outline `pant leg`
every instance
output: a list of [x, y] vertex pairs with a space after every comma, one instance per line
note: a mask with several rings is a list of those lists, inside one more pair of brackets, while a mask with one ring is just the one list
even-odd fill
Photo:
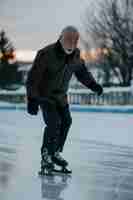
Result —
[[72, 120], [71, 115], [69, 109], [69, 105], [67, 105], [63, 107], [58, 107], [58, 111], [60, 116], [61, 121], [60, 134], [58, 142], [57, 151], [58, 151], [62, 152], [63, 150], [64, 145], [69, 131], [70, 127], [72, 123]]
[[44, 132], [42, 145], [41, 149], [41, 153], [42, 153], [44, 148], [47, 148], [48, 152], [48, 154], [53, 155], [55, 152], [57, 148], [57, 143], [59, 135], [61, 125], [60, 116], [57, 110], [56, 104], [46, 103], [45, 105], [41, 106], [42, 113], [43, 115], [43, 119], [46, 125]]

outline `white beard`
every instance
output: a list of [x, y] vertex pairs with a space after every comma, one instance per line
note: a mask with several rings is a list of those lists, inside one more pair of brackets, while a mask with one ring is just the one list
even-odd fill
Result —
[[69, 50], [64, 48], [62, 43], [60, 39], [60, 41], [61, 45], [64, 51], [67, 55], [69, 55], [73, 53], [74, 49]]
[[73, 48], [71, 51], [67, 49], [64, 49], [65, 53], [68, 55], [69, 55], [73, 53]]

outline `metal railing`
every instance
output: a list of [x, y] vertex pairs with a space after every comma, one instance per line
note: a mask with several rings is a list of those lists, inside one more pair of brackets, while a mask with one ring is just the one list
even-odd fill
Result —
[[96, 96], [98, 95], [94, 93], [89, 91], [86, 89], [70, 89], [68, 94], [69, 100], [69, 101], [71, 104], [96, 105], [133, 105], [133, 93], [130, 87], [125, 87], [127, 88], [106, 88], [104, 89], [104, 93], [100, 96]]
[[[68, 99], [70, 104], [90, 105], [133, 105], [133, 95], [132, 91], [128, 88], [126, 88], [122, 90], [115, 90], [109, 89], [111, 90], [105, 90], [103, 94], [100, 97], [95, 94], [96, 93], [91, 92], [86, 89], [76, 89], [72, 90], [70, 89], [68, 93]], [[0, 93], [0, 101], [4, 101], [16, 103], [23, 103], [26, 101], [26, 97], [25, 93], [17, 93], [10, 92], [6, 93]]]
[[130, 92], [108, 92], [110, 93], [105, 93], [102, 95], [100, 97], [93, 93], [86, 94], [84, 93], [79, 93], [81, 94], [75, 93], [69, 93], [69, 102], [72, 104], [78, 104], [87, 105], [85, 104], [92, 105], [133, 105], [133, 94]]

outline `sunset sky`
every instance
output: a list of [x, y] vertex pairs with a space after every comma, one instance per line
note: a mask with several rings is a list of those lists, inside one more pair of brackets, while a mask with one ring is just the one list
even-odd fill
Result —
[[74, 25], [78, 27], [82, 32], [82, 27], [81, 18], [85, 11], [86, 6], [91, 4], [91, 0], [35, 0], [0, 0], [0, 29], [4, 28], [10, 38], [13, 42], [14, 46], [18, 49], [23, 49], [36, 50], [57, 39], [60, 32], [64, 26], [69, 25]]

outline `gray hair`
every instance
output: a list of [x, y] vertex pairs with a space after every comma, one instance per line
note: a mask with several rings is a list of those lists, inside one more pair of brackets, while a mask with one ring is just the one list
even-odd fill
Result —
[[74, 26], [73, 26], [69, 25], [71, 26], [66, 26], [62, 31], [60, 35], [60, 39], [64, 34], [64, 33], [69, 32], [78, 33], [79, 35], [79, 33], [78, 29]]

